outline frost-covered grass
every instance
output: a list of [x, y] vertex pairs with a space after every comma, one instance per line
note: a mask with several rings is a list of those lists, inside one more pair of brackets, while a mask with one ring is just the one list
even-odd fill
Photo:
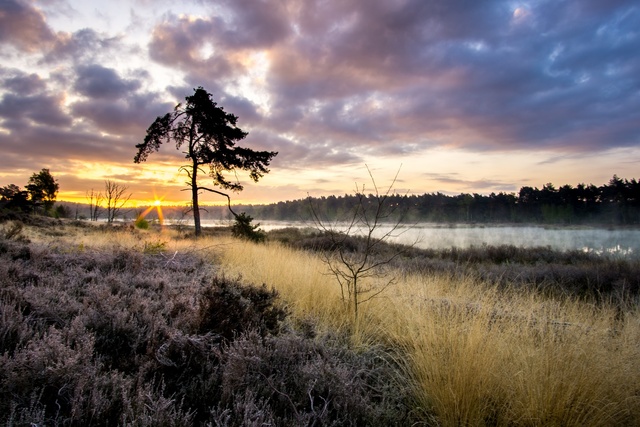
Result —
[[248, 286], [224, 272], [213, 254], [234, 243], [206, 237], [195, 242], [170, 231], [141, 231], [129, 228], [83, 227], [52, 224], [9, 232], [14, 224], [2, 224], [0, 232], [0, 423], [9, 426], [36, 425], [56, 426], [125, 425], [139, 426], [204, 425], [228, 426], [253, 425], [403, 425], [409, 422], [408, 390], [403, 388], [393, 360], [378, 347], [352, 352], [345, 337], [317, 334], [311, 323], [303, 333], [290, 328], [286, 311], [274, 290], [265, 286]]

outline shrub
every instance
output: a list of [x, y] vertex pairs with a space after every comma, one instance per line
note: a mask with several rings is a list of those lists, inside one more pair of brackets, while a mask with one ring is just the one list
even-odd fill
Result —
[[[195, 254], [180, 253], [170, 259], [117, 245], [115, 250], [97, 250], [89, 247], [78, 253], [76, 243], [37, 244], [1, 239], [0, 258], [0, 425], [132, 425], [136, 426], [247, 425], [253, 420], [270, 420], [278, 425], [392, 425], [395, 420], [406, 420], [405, 391], [396, 385], [394, 369], [381, 352], [352, 353], [342, 342], [301, 337], [284, 328], [286, 311], [279, 304], [276, 292], [265, 287], [246, 287], [239, 281], [214, 276], [213, 266]], [[46, 232], [43, 238], [56, 239]]]
[[327, 339], [315, 341], [292, 334], [262, 338], [256, 333], [248, 332], [224, 348], [222, 359], [222, 396], [220, 404], [212, 413], [215, 419], [224, 421], [221, 425], [263, 425], [254, 423], [260, 422], [278, 426], [349, 425], [383, 426], [410, 425], [407, 415], [408, 391], [398, 386], [399, 382], [395, 380], [396, 372], [385, 354], [376, 349], [358, 354], [349, 351], [338, 343]]
[[135, 226], [136, 228], [145, 230], [149, 229], [150, 225], [148, 221], [144, 218], [142, 217], [138, 217], [135, 222]]
[[158, 240], [159, 241], [151, 242], [145, 242], [144, 245], [143, 252], [146, 254], [152, 254], [156, 255], [160, 254], [164, 252], [166, 248], [166, 242]]
[[276, 303], [277, 294], [275, 290], [270, 290], [264, 285], [260, 287], [245, 286], [236, 281], [232, 281], [217, 277], [211, 286], [204, 290], [200, 302], [200, 307], [198, 317], [198, 333], [216, 333], [229, 340], [250, 329], [257, 329], [261, 335], [276, 334], [286, 314], [283, 308], [279, 307]]
[[232, 234], [235, 237], [241, 238], [256, 242], [261, 242], [265, 241], [266, 237], [266, 233], [262, 230], [258, 228], [260, 224], [252, 225], [253, 218], [245, 213], [244, 212], [235, 216], [235, 221], [231, 228]]
[[0, 232], [0, 237], [7, 240], [25, 240], [23, 234], [24, 224], [20, 221], [12, 221], [5, 224]]

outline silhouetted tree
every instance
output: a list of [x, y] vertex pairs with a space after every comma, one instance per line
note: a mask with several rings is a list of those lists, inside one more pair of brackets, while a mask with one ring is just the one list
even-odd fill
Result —
[[53, 214], [55, 218], [70, 218], [71, 216], [71, 211], [67, 206], [63, 205], [57, 205], [54, 210]]
[[200, 86], [192, 96], [188, 96], [184, 105], [178, 104], [172, 112], [157, 118], [148, 129], [143, 143], [135, 145], [138, 151], [134, 159], [135, 164], [145, 161], [152, 152], [157, 151], [164, 142], [174, 142], [177, 149], [181, 149], [190, 163], [180, 168], [186, 172], [189, 178], [187, 184], [191, 190], [196, 237], [201, 234], [201, 227], [198, 197], [200, 191], [204, 190], [220, 194], [229, 198], [225, 193], [198, 185], [198, 172], [202, 171], [201, 167], [207, 165], [214, 185], [232, 191], [240, 191], [244, 188], [239, 181], [231, 182], [222, 174], [239, 170], [248, 171], [251, 179], [255, 182], [270, 170], [266, 168], [277, 152], [258, 151], [236, 146], [236, 142], [245, 138], [247, 134], [236, 126], [238, 117], [226, 112], [211, 99], [211, 95]]
[[127, 186], [110, 180], [105, 180], [105, 191], [104, 196], [107, 206], [107, 223], [113, 223], [119, 212], [133, 195], [131, 193], [127, 195], [125, 193], [128, 188]]
[[99, 217], [100, 213], [101, 205], [104, 198], [101, 192], [95, 192], [93, 188], [86, 193], [86, 197], [89, 203], [90, 221], [97, 221]]
[[14, 184], [10, 184], [0, 189], [0, 207], [12, 211], [20, 211], [25, 213], [30, 211], [33, 209], [33, 205], [29, 200], [29, 194], [26, 190], [21, 190], [20, 187]]
[[49, 169], [43, 169], [39, 172], [33, 174], [30, 178], [26, 188], [35, 207], [42, 205], [45, 211], [51, 210], [56, 199], [59, 188], [59, 185], [50, 172]]

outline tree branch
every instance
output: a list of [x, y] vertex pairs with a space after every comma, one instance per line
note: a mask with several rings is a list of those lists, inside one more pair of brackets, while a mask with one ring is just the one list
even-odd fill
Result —
[[227, 198], [228, 202], [228, 208], [231, 213], [237, 218], [239, 216], [232, 210], [231, 205], [231, 200], [229, 195], [216, 190], [211, 189], [206, 187], [197, 187], [197, 190], [203, 190], [215, 193], [223, 196]]

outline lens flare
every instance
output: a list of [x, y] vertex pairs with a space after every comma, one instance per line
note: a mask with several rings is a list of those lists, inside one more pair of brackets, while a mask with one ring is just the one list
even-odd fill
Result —
[[151, 212], [155, 209], [157, 213], [158, 220], [161, 226], [165, 225], [164, 224], [164, 217], [162, 209], [162, 205], [163, 199], [167, 196], [165, 195], [158, 197], [154, 190], [154, 200], [152, 204], [143, 212], [138, 216], [138, 220], [144, 218]]

